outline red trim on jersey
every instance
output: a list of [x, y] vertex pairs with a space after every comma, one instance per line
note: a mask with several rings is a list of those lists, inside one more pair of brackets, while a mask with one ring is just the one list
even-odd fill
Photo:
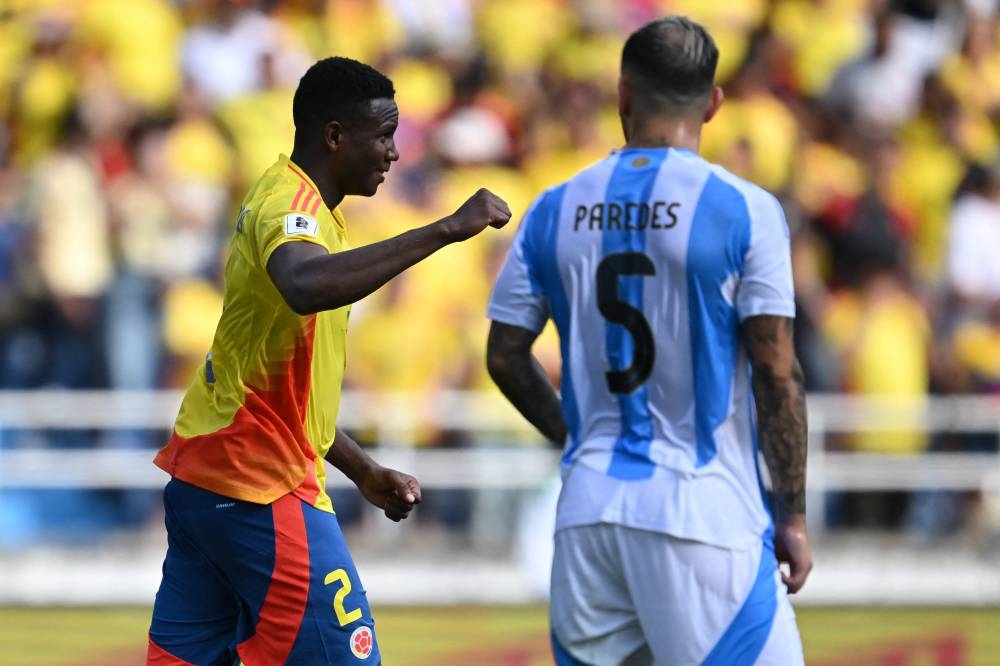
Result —
[[[291, 170], [300, 178], [301, 182], [299, 190], [291, 206], [291, 210], [297, 210], [315, 216], [319, 203], [323, 199], [315, 189], [310, 180], [298, 169], [289, 162], [287, 166]], [[309, 191], [302, 203], [300, 208], [299, 206], [301, 196], [307, 187]], [[312, 205], [312, 209], [308, 210], [311, 201], [315, 195], [317, 201]]]
[[297, 210], [299, 202], [302, 196], [306, 189], [306, 182], [301, 182], [298, 190], [290, 206], [290, 210]]
[[301, 212], [307, 212], [307, 209], [315, 194], [315, 192], [310, 189], [302, 203], [300, 208]]
[[288, 164], [289, 169], [293, 171], [302, 181], [308, 185], [310, 181], [303, 173], [290, 162]]
[[237, 646], [237, 653], [245, 664], [282, 664], [286, 662], [298, 635], [309, 594], [310, 576], [310, 564], [309, 549], [304, 516], [300, 500], [292, 495], [286, 495], [271, 504], [275, 537], [274, 567], [267, 593], [260, 611], [253, 636]]
[[148, 637], [147, 657], [146, 662], [147, 666], [194, 666], [194, 665], [171, 654], [154, 642], [151, 637]]

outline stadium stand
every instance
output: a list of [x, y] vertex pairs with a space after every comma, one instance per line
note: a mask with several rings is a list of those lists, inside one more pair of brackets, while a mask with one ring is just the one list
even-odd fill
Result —
[[[462, 0], [417, 4], [398, 0], [13, 0], [0, 8], [0, 390], [0, 431], [0, 537], [0, 551], [114, 541], [123, 531], [160, 530], [155, 482], [88, 488], [86, 483], [28, 487], [9, 472], [39, 452], [124, 451], [148, 458], [164, 437], [158, 406], [127, 403], [111, 429], [77, 397], [21, 398], [37, 390], [113, 391], [148, 397], [183, 388], [208, 348], [221, 305], [220, 268], [240, 195], [252, 178], [292, 145], [291, 95], [298, 78], [313, 59], [336, 53], [374, 63], [391, 76], [400, 95], [399, 160], [379, 197], [344, 202], [353, 244], [369, 243], [452, 211], [470, 190], [484, 184], [503, 196], [518, 217], [538, 192], [615, 149], [621, 140], [614, 100], [621, 36], [660, 13], [686, 13], [705, 24], [718, 38], [727, 104], [705, 132], [704, 155], [776, 193], [785, 206], [792, 233], [798, 307], [797, 342], [811, 392], [916, 404], [880, 428], [842, 427], [852, 411], [832, 401], [812, 444], [830, 465], [815, 519], [822, 530], [887, 530], [912, 545], [972, 536], [985, 552], [1000, 553], [997, 478], [962, 467], [951, 484], [919, 481], [930, 454], [997, 455], [1000, 378], [1000, 38], [997, 3], [987, 0], [588, 0]], [[514, 229], [512, 223], [497, 242], [443, 251], [353, 308], [347, 386], [359, 395], [421, 395], [418, 412], [437, 410], [451, 396], [493, 391], [483, 364], [487, 293]], [[445, 451], [505, 442], [531, 448], [540, 443], [529, 432], [438, 419], [405, 421], [391, 444]], [[481, 528], [470, 508], [503, 516], [498, 497], [446, 483], [429, 491], [419, 524], [459, 540]], [[359, 441], [382, 445], [393, 419], [353, 418]], [[896, 481], [857, 481], [872, 460], [898, 461]], [[970, 394], [980, 418], [923, 406]], [[345, 523], [364, 522], [350, 492], [333, 496]], [[550, 375], [558, 376], [558, 353], [550, 330], [538, 352]], [[156, 478], [151, 464], [136, 477]]]

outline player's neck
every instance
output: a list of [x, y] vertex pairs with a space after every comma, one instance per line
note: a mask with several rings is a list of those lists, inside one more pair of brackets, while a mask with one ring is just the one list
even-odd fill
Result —
[[319, 160], [311, 159], [308, 154], [294, 149], [289, 159], [303, 170], [315, 184], [323, 200], [325, 206], [332, 210], [343, 200], [344, 196], [340, 188], [328, 174], [327, 170], [323, 169]]
[[647, 118], [641, 121], [632, 122], [630, 127], [626, 127], [626, 148], [675, 148], [686, 149], [696, 153], [699, 151], [702, 122], [686, 119]]

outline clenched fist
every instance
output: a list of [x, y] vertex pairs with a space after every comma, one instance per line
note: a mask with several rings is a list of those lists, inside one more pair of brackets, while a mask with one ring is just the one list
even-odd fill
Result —
[[455, 213], [441, 220], [441, 224], [445, 225], [449, 239], [453, 242], [463, 241], [480, 233], [488, 226], [500, 229], [511, 219], [511, 212], [506, 202], [498, 196], [484, 188], [479, 190], [458, 208]]

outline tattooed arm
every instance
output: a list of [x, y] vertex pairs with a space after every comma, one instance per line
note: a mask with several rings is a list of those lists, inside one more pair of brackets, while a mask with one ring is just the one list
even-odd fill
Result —
[[494, 321], [491, 326], [487, 344], [487, 368], [491, 377], [504, 394], [521, 414], [548, 439], [557, 446], [561, 447], [566, 437], [566, 426], [563, 418], [560, 399], [546, 378], [540, 365], [531, 353], [531, 348], [538, 334], [527, 329]]
[[773, 316], [749, 317], [743, 324], [743, 338], [753, 370], [753, 391], [757, 406], [760, 446], [770, 472], [778, 517], [805, 513], [806, 413], [802, 371], [795, 357], [792, 339], [792, 319]]
[[752, 368], [752, 385], [757, 408], [760, 448], [769, 470], [774, 496], [777, 523], [776, 544], [779, 561], [788, 562], [790, 573], [781, 575], [791, 593], [801, 588], [812, 567], [812, 557], [805, 524], [805, 499], [807, 432], [805, 394], [802, 371], [795, 356], [792, 336], [793, 320], [789, 318], [763, 315], [746, 318], [742, 327], [743, 340]]

